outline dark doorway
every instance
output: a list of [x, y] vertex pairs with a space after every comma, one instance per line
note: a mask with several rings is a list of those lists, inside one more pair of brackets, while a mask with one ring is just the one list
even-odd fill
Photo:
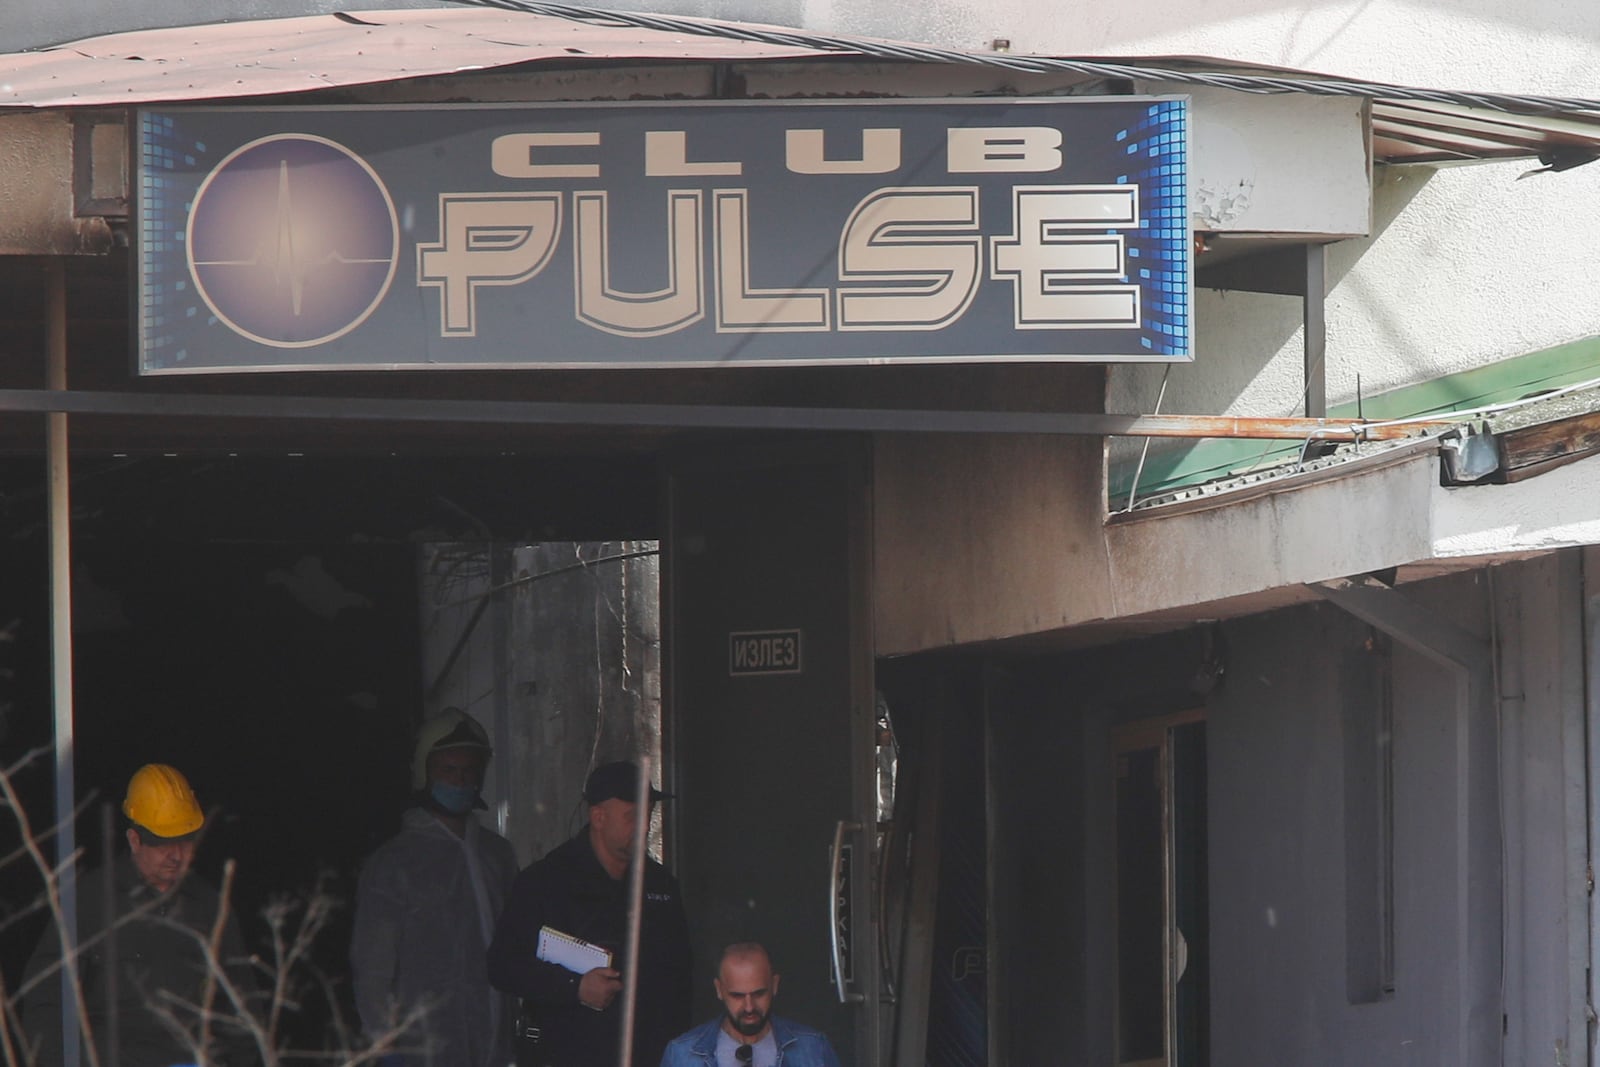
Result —
[[[324, 1047], [327, 1029], [348, 1009], [347, 941], [355, 877], [368, 852], [392, 832], [407, 801], [410, 739], [425, 704], [419, 658], [418, 546], [426, 540], [648, 532], [654, 513], [654, 476], [649, 467], [486, 457], [329, 459], [150, 458], [75, 460], [73, 472], [75, 762], [77, 794], [87, 806], [78, 821], [78, 844], [91, 863], [102, 853], [101, 807], [119, 804], [128, 776], [145, 761], [171, 762], [189, 775], [202, 805], [216, 813], [197, 864], [215, 879], [225, 859], [237, 860], [234, 899], [252, 948], [271, 957], [262, 908], [286, 900], [291, 925], [314, 893], [336, 905], [308, 963], [328, 981], [326, 995], [314, 986], [287, 1026], [289, 1040], [303, 1048]], [[39, 751], [15, 776], [26, 808], [38, 827], [53, 821], [50, 631], [43, 462], [26, 458], [0, 461], [0, 735], [0, 750], [7, 765]], [[13, 984], [43, 924], [38, 913], [0, 932], [0, 964]], [[0, 871], [0, 901], [13, 917], [24, 911], [42, 886], [37, 870], [16, 862]]]

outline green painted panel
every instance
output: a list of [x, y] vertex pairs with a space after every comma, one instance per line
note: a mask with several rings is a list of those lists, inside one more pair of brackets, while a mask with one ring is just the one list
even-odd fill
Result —
[[[1364, 398], [1360, 413], [1364, 418], [1380, 420], [1457, 411], [1514, 400], [1600, 376], [1600, 337], [1590, 337]], [[1295, 456], [1301, 446], [1296, 442], [1266, 442], [1254, 440], [1208, 439], [1175, 449], [1165, 449], [1147, 459], [1139, 479], [1139, 499], [1270, 466]], [[1137, 466], [1137, 459], [1117, 462], [1111, 467], [1109, 496], [1113, 509], [1125, 506]], [[1358, 415], [1355, 401], [1329, 407], [1330, 418], [1353, 418]]]

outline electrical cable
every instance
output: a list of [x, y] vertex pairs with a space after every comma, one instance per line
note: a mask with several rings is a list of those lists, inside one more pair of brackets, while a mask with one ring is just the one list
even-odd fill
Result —
[[812, 51], [859, 55], [889, 60], [987, 67], [1023, 73], [1075, 73], [1097, 78], [1131, 79], [1222, 88], [1255, 94], [1296, 93], [1430, 103], [1528, 115], [1600, 112], [1600, 99], [1508, 93], [1431, 89], [1365, 80], [1181, 70], [1149, 62], [1127, 63], [993, 52], [976, 52], [860, 37], [588, 7], [549, 0], [451, 0], [460, 4], [521, 12], [594, 25], [633, 27], [661, 32], [714, 37]]
[[[1144, 439], [1139, 458], [1128, 493], [1127, 503], [1124, 512], [1131, 512], [1135, 509], [1138, 485], [1142, 475], [1152, 439], [1148, 435]], [[1153, 414], [1160, 414], [1170, 375], [1171, 363], [1164, 370], [1154, 408]]]

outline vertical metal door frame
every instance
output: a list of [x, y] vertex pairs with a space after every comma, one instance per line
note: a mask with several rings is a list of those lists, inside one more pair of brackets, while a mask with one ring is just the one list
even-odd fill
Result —
[[[1597, 996], [1596, 987], [1600, 980], [1600, 904], [1593, 890], [1594, 869], [1600, 850], [1600, 786], [1596, 780], [1600, 762], [1600, 547], [1590, 546], [1581, 550], [1582, 618], [1584, 633], [1583, 665], [1586, 687], [1584, 715], [1586, 732], [1585, 772], [1588, 786], [1587, 870], [1590, 888], [1588, 895], [1588, 986], [1586, 997], [1591, 1021]], [[1592, 1067], [1600, 1063], [1600, 1027], [1590, 1021], [1587, 1030], [1588, 1037], [1586, 1063]]]
[[[681, 586], [679, 546], [674, 543], [682, 522], [677, 484], [687, 474], [745, 471], [771, 466], [840, 466], [845, 471], [847, 504], [846, 524], [850, 625], [855, 635], [850, 644], [848, 671], [850, 748], [849, 767], [851, 820], [859, 827], [854, 836], [851, 945], [854, 970], [853, 990], [859, 992], [855, 1050], [839, 1050], [848, 1061], [866, 1067], [877, 1065], [882, 1049], [882, 975], [879, 957], [879, 916], [875, 914], [876, 826], [875, 698], [871, 584], [871, 443], [868, 437], [835, 435], [797, 437], [777, 441], [741, 442], [741, 447], [687, 452], [669, 458], [662, 468], [663, 516], [661, 601], [663, 685], [662, 776], [669, 792], [682, 787], [681, 714], [684, 702], [677, 670], [677, 612], [673, 602]], [[684, 858], [683, 827], [669, 827], [663, 847], [672, 868], [681, 871]], [[819, 905], [823, 887], [819, 878], [815, 891]]]
[[880, 951], [882, 916], [878, 912], [877, 805], [876, 703], [872, 557], [872, 463], [870, 439], [862, 438], [859, 446], [845, 450], [847, 501], [847, 525], [851, 627], [856, 637], [850, 645], [852, 807], [858, 826], [860, 855], [852, 905], [857, 919], [853, 929], [855, 957], [864, 973], [858, 973], [858, 990], [864, 994], [857, 1034], [856, 1062], [864, 1067], [875, 1064], [883, 1044], [882, 1013], [885, 992]]
[[[1161, 823], [1163, 936], [1163, 1062], [1169, 1067], [1175, 1063], [1178, 1045], [1176, 1026], [1177, 986], [1182, 976], [1177, 965], [1179, 930], [1177, 926], [1177, 887], [1175, 866], [1174, 811], [1176, 788], [1172, 733], [1177, 727], [1208, 721], [1203, 707], [1175, 714], [1131, 722], [1112, 730], [1112, 757], [1124, 752], [1154, 749], [1158, 752], [1161, 781]], [[1115, 975], [1120, 974], [1120, 943], [1113, 955], [1113, 984], [1117, 1015], [1121, 1012], [1120, 986]], [[1120, 1028], [1113, 1038], [1114, 1053], [1120, 1063]]]
[[[75, 756], [71, 574], [71, 523], [68, 415], [53, 411], [46, 416], [50, 549], [52, 695], [54, 726], [55, 825], [58, 872], [57, 895], [64, 964], [60, 973], [64, 1062], [76, 1065], [80, 1052], [80, 1033], [78, 975], [75, 957], [77, 943], [76, 872], [72, 859], [76, 851], [75, 802]], [[47, 353], [47, 385], [53, 392], [67, 389], [67, 323], [65, 261], [61, 256], [45, 260]], [[93, 1048], [86, 1049], [90, 1063], [97, 1062]]]

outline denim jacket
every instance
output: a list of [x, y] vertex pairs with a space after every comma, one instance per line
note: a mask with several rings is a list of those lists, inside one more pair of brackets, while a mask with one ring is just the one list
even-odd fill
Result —
[[[774, 1016], [769, 1020], [778, 1050], [776, 1067], [840, 1067], [839, 1060], [828, 1038], [821, 1032], [801, 1024]], [[669, 1044], [661, 1061], [661, 1067], [715, 1067], [715, 1055], [720, 1019], [715, 1019], [680, 1035]]]

